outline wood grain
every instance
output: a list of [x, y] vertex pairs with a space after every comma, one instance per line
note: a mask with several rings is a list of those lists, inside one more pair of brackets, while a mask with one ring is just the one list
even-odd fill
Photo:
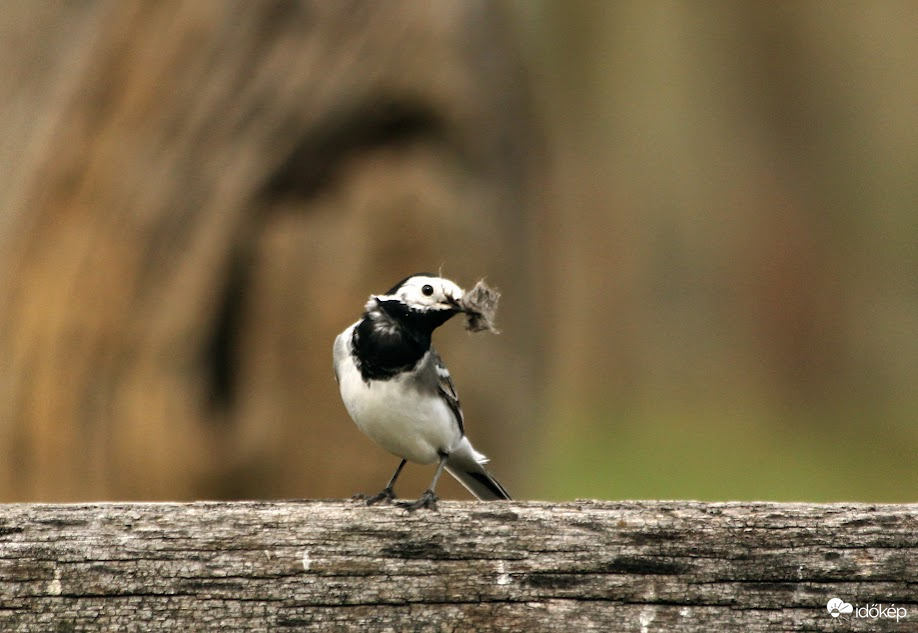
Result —
[[[409, 514], [394, 507], [365, 507], [353, 501], [38, 505], [18, 504], [0, 506], [0, 628], [5, 631], [168, 631], [180, 630], [299, 631], [853, 631], [915, 631], [918, 610], [918, 505], [644, 502], [496, 503], [442, 502], [440, 511]], [[904, 619], [831, 618], [825, 604], [834, 596], [856, 605], [879, 604], [906, 609]]]

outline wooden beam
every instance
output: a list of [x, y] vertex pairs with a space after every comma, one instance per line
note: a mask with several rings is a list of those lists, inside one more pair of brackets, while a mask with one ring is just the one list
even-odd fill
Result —
[[[260, 502], [18, 504], [0, 505], [0, 628], [4, 631], [143, 631], [210, 630], [241, 631], [745, 631], [914, 631], [918, 625], [918, 505], [649, 502], [487, 503], [442, 501], [440, 511], [409, 514], [395, 506], [367, 507], [353, 501]], [[834, 597], [851, 604], [854, 611], [832, 618], [825, 605]]]

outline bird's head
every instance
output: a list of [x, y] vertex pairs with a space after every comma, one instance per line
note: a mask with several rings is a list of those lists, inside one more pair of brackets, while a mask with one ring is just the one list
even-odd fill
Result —
[[451, 315], [463, 311], [460, 301], [465, 291], [452, 281], [426, 273], [420, 273], [411, 276], [401, 281], [384, 294], [371, 297], [370, 303], [377, 302], [381, 304], [396, 302], [413, 312], [425, 313], [432, 312], [440, 312]]

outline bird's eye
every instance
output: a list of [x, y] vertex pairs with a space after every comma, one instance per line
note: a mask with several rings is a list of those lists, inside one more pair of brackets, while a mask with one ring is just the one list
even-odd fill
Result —
[[430, 296], [432, 295], [434, 291], [433, 287], [429, 284], [425, 284], [421, 289], [421, 292], [426, 296]]

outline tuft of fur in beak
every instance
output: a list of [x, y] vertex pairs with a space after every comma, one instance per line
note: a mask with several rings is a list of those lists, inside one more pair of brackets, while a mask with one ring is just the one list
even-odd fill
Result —
[[467, 316], [466, 331], [473, 332], [489, 331], [496, 334], [500, 333], [495, 326], [495, 320], [500, 294], [498, 290], [489, 286], [480, 279], [473, 288], [465, 293], [459, 300], [459, 306]]

